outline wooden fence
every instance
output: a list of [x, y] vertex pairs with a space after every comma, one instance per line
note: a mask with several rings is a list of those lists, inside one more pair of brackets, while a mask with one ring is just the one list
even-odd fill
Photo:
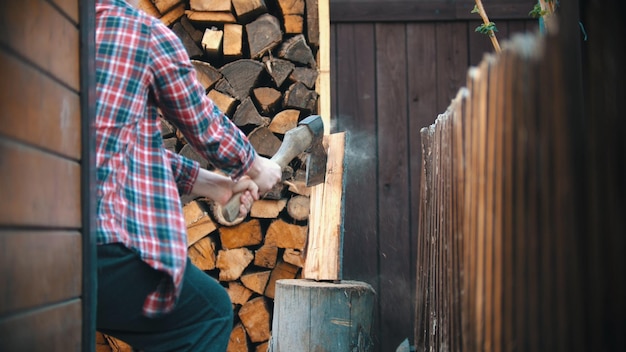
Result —
[[[556, 40], [521, 34], [505, 44], [501, 55], [486, 55], [479, 65], [469, 70], [466, 87], [461, 89], [446, 111], [437, 117], [435, 123], [421, 130], [423, 155], [417, 264], [415, 343], [418, 351], [497, 351], [506, 350], [539, 351], [619, 350], [624, 347], [624, 339], [619, 331], [624, 328], [623, 279], [623, 217], [616, 216], [624, 204], [624, 180], [616, 178], [625, 167], [602, 163], [624, 159], [616, 151], [625, 146], [605, 124], [591, 121], [610, 121], [613, 117], [590, 114], [592, 120], [584, 120], [578, 92], [567, 73], [568, 60], [577, 55]], [[594, 83], [607, 78], [591, 77], [588, 93], [597, 96], [591, 89]], [[607, 145], [597, 149], [601, 134], [607, 136]], [[584, 122], [597, 129], [584, 131]]]

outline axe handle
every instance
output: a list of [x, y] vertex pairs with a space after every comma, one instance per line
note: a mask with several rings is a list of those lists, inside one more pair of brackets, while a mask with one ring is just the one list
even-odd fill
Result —
[[[310, 146], [314, 139], [314, 135], [306, 125], [301, 125], [289, 131], [285, 134], [282, 144], [279, 149], [271, 159], [271, 160], [275, 162], [283, 169], [298, 155], [307, 150]], [[238, 193], [234, 195], [222, 209], [222, 214], [227, 221], [232, 222], [239, 216], [239, 209], [241, 204], [240, 200], [242, 193]]]

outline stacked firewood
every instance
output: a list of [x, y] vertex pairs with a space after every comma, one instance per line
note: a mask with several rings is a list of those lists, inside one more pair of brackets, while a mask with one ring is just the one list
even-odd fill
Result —
[[[137, 7], [158, 18], [177, 34], [185, 46], [207, 95], [247, 136], [259, 154], [270, 158], [279, 149], [285, 132], [295, 127], [300, 120], [312, 114], [317, 114], [318, 98], [316, 83], [318, 76], [316, 57], [319, 46], [318, 0], [141, 0]], [[189, 256], [193, 264], [220, 281], [227, 290], [232, 301], [235, 319], [228, 351], [266, 351], [270, 340], [275, 282], [280, 279], [299, 278], [304, 264], [304, 252], [307, 241], [310, 189], [304, 186], [304, 162], [298, 156], [284, 171], [283, 182], [254, 204], [248, 217], [228, 221], [222, 216], [220, 207], [206, 199], [183, 198], [183, 209], [188, 229]], [[203, 168], [212, 169], [212, 165], [193, 149], [178, 130], [164, 118], [161, 125], [165, 148], [200, 162]]]

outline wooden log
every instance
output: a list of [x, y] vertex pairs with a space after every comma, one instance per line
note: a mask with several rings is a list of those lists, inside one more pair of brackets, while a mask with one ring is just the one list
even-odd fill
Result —
[[108, 335], [105, 334], [104, 337], [106, 341], [110, 347], [112, 352], [133, 352], [133, 349], [130, 345], [123, 341], [112, 336]]
[[278, 3], [281, 14], [286, 15], [294, 15], [292, 14], [303, 15], [305, 12], [305, 0], [278, 0]]
[[267, 8], [264, 0], [232, 0], [232, 4], [239, 22], [246, 23], [255, 18], [261, 14], [267, 12]]
[[231, 0], [189, 0], [189, 5], [191, 10], [198, 11], [215, 11], [222, 12], [231, 11]]
[[316, 111], [318, 96], [320, 95], [316, 92], [308, 88], [301, 82], [297, 82], [292, 84], [284, 95], [284, 99], [283, 106], [286, 108], [292, 108], [301, 110], [307, 113]]
[[227, 352], [248, 352], [248, 348], [247, 335], [245, 329], [241, 323], [237, 323], [231, 332], [228, 345], [226, 351]]
[[217, 258], [216, 267], [220, 269], [219, 276], [219, 281], [233, 281], [238, 279], [246, 268], [253, 260], [254, 256], [248, 248], [236, 248], [238, 249], [224, 250], [219, 250]]
[[283, 18], [284, 29], [286, 34], [302, 34], [304, 29], [304, 18], [300, 15], [284, 15]]
[[294, 279], [298, 275], [299, 269], [297, 266], [281, 261], [279, 261], [274, 268], [271, 273], [269, 282], [264, 293], [266, 297], [274, 299], [275, 297], [276, 281], [284, 279]]
[[199, 240], [217, 229], [216, 225], [208, 214], [206, 207], [197, 200], [194, 200], [183, 206], [183, 212], [187, 230], [187, 247], [191, 246]]
[[292, 129], [297, 127], [298, 122], [300, 115], [300, 111], [295, 109], [285, 109], [276, 114], [270, 123], [268, 127], [271, 132], [278, 134], [284, 135], [288, 131]]
[[259, 154], [268, 157], [272, 157], [278, 150], [282, 142], [266, 127], [262, 126], [257, 128], [248, 135], [248, 139], [255, 149]]
[[288, 78], [295, 67], [295, 64], [287, 60], [271, 57], [264, 57], [263, 62], [268, 73], [272, 78], [277, 87], [281, 87], [287, 78]]
[[154, 4], [151, 0], [138, 0], [134, 6], [139, 9], [151, 16], [157, 18], [161, 17], [161, 14]]
[[256, 346], [255, 351], [256, 352], [268, 352], [269, 344], [269, 342], [267, 341]]
[[270, 337], [270, 312], [265, 298], [261, 296], [253, 299], [244, 304], [239, 311], [238, 315], [249, 337], [251, 342], [259, 342], [268, 341]]
[[197, 78], [204, 87], [206, 92], [210, 89], [222, 78], [222, 74], [215, 68], [210, 64], [206, 62], [197, 60], [191, 60], [192, 63], [196, 71]]
[[305, 67], [296, 67], [292, 72], [288, 78], [293, 82], [300, 82], [310, 89], [314, 89], [319, 74], [317, 70]]
[[162, 16], [160, 17], [160, 21], [167, 26], [170, 26], [181, 18], [185, 13], [185, 6], [184, 2], [181, 2], [177, 5], [176, 5], [170, 10], [165, 13], [161, 12]]
[[273, 200], [263, 199], [254, 202], [250, 211], [250, 216], [254, 218], [263, 218], [270, 219], [277, 218], [282, 211], [285, 207], [287, 203], [286, 199]]
[[291, 198], [290, 198], [287, 204], [287, 212], [294, 220], [299, 221], [303, 221], [308, 219], [310, 210], [310, 200], [308, 197], [297, 195]]
[[250, 58], [259, 58], [269, 51], [273, 49], [281, 43], [283, 39], [279, 20], [275, 17], [269, 14], [264, 14], [245, 26], [250, 54]]
[[266, 287], [269, 281], [271, 270], [266, 271], [254, 272], [242, 275], [240, 279], [244, 286], [252, 291], [261, 295], [263, 295]]
[[220, 71], [229, 84], [232, 86], [234, 93], [234, 97], [241, 101], [248, 97], [253, 87], [256, 87], [259, 81], [261, 73], [264, 71], [264, 67], [262, 63], [256, 60], [248, 59], [241, 59], [227, 64], [221, 67]]
[[236, 18], [230, 12], [208, 11], [201, 11], [185, 10], [184, 13], [192, 23], [194, 23], [199, 26], [223, 25], [225, 23], [237, 23]]
[[235, 226], [229, 227], [221, 227], [219, 230], [221, 244], [224, 249], [233, 249], [248, 246], [255, 246], [262, 243], [263, 239], [263, 235], [260, 223], [258, 219], [252, 219], [252, 220], [244, 222]]
[[274, 268], [276, 265], [278, 254], [278, 247], [269, 244], [265, 244], [255, 251], [254, 265], [261, 267], [270, 268]]
[[214, 89], [209, 91], [208, 96], [220, 110], [227, 115], [231, 116], [230, 115], [235, 108], [236, 103], [236, 99], [228, 95]]
[[265, 241], [266, 244], [274, 245], [280, 248], [290, 248], [304, 250], [307, 239], [307, 226], [304, 226], [288, 223], [281, 219], [277, 219], [272, 222], [267, 230]]
[[237, 107], [233, 116], [233, 121], [238, 127], [253, 126], [251, 127], [267, 126], [269, 123], [269, 119], [262, 116], [259, 113], [251, 98], [247, 96]]
[[[202, 168], [207, 168], [209, 164], [208, 160], [206, 159], [195, 150], [191, 145], [187, 144], [185, 144], [181, 149], [179, 153], [179, 154], [184, 156], [189, 159], [194, 160], [198, 162]], [[179, 138], [179, 140], [181, 139], [183, 138]]]
[[224, 25], [223, 52], [223, 56], [229, 60], [240, 58], [244, 56], [243, 49], [243, 26], [239, 24], [228, 24], [228, 23]]
[[197, 59], [202, 57], [204, 53], [202, 49], [201, 49], [190, 35], [184, 28], [180, 22], [177, 22], [172, 25], [172, 30], [177, 36], [181, 41], [187, 52], [188, 56], [192, 59]]
[[189, 21], [188, 17], [184, 15], [180, 18], [179, 22], [187, 33], [188, 33], [191, 38], [196, 44], [200, 45], [204, 33], [203, 31], [198, 29]]
[[208, 236], [201, 239], [191, 246], [188, 250], [188, 256], [191, 262], [201, 270], [212, 270], [216, 268], [216, 245], [215, 241], [212, 237]]
[[283, 257], [283, 261], [285, 262], [301, 268], [304, 266], [305, 259], [303, 251], [298, 250], [289, 248], [284, 250]]
[[236, 281], [232, 281], [228, 283], [228, 287], [226, 290], [230, 298], [232, 303], [236, 305], [242, 305], [246, 303], [250, 298], [253, 294], [253, 291], [249, 289], [240, 283]]
[[152, 1], [154, 5], [162, 15], [173, 9], [175, 6], [180, 5], [181, 0], [152, 0]]
[[165, 149], [169, 150], [174, 153], [177, 153], [178, 145], [178, 139], [174, 137], [170, 137], [172, 138], [167, 138], [163, 139], [163, 144]]
[[300, 34], [287, 39], [281, 43], [278, 49], [278, 57], [284, 59], [304, 65], [307, 65], [312, 68], [316, 68], [315, 58], [314, 57], [311, 49], [307, 43], [305, 36]]
[[261, 114], [268, 115], [272, 115], [280, 106], [282, 96], [281, 92], [273, 88], [269, 87], [259, 87], [252, 90], [252, 96], [256, 102]]
[[222, 53], [223, 31], [213, 27], [210, 28], [206, 28], [203, 35], [201, 45], [202, 43], [202, 48], [208, 57], [215, 58], [220, 58]]
[[276, 295], [274, 303], [274, 312], [270, 350], [274, 352], [309, 351], [373, 351], [372, 327], [374, 315], [374, 306], [375, 292], [369, 284], [356, 281], [343, 281], [339, 283], [319, 282], [307, 280], [295, 279], [293, 280], [281, 280], [276, 283]]
[[345, 148], [345, 133], [337, 133], [325, 136], [325, 143], [328, 147], [327, 173], [324, 183], [313, 187], [311, 195], [311, 210], [308, 224], [309, 228], [307, 258], [303, 273], [304, 278], [319, 280], [337, 280], [341, 279], [343, 223], [344, 152]]

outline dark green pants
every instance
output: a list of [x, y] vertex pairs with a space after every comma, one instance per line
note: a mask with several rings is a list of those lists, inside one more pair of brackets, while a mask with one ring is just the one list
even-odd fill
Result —
[[169, 314], [156, 318], [148, 318], [142, 315], [142, 308], [146, 296], [153, 291], [164, 274], [153, 269], [141, 260], [136, 253], [119, 244], [98, 245], [98, 287], [97, 330], [126, 342], [135, 348], [145, 351], [217, 351], [222, 352], [226, 350], [233, 322], [233, 313], [230, 299], [225, 290], [218, 282], [187, 261], [181, 295], [174, 310]]

